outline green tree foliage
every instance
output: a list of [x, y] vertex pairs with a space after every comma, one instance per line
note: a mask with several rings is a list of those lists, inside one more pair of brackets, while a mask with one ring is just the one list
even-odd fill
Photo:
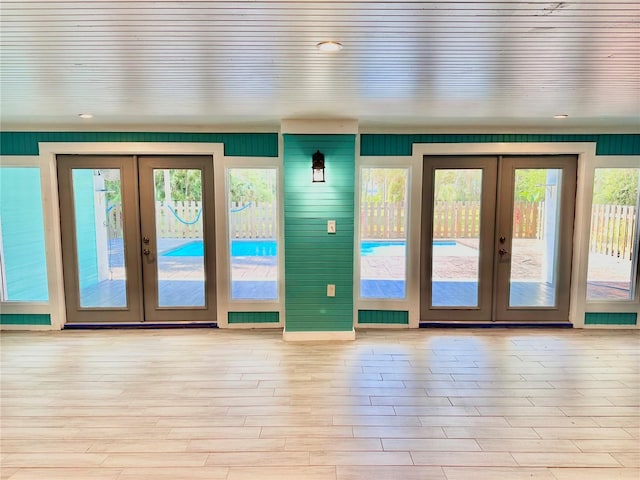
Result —
[[196, 169], [170, 169], [169, 173], [170, 185], [170, 194], [171, 198], [167, 199], [164, 174], [164, 170], [155, 170], [154, 177], [156, 196], [156, 201], [202, 201], [202, 174], [200, 170]]
[[383, 168], [364, 168], [362, 171], [362, 177], [361, 181], [362, 189], [362, 201], [371, 203], [382, 202], [404, 203], [406, 199], [407, 181], [407, 173], [406, 169]]
[[543, 201], [545, 198], [545, 189], [547, 182], [547, 169], [518, 169], [516, 172], [516, 178], [514, 192], [514, 198], [519, 201], [531, 202], [533, 203]]
[[639, 179], [640, 168], [598, 168], [595, 172], [593, 196], [593, 204], [599, 204], [622, 205], [636, 205], [638, 201]]
[[121, 188], [120, 171], [117, 169], [101, 169], [94, 171], [94, 175], [99, 175], [104, 178], [105, 198], [108, 205], [113, 205], [121, 203]]
[[[482, 171], [478, 169], [438, 169], [435, 173], [435, 200], [443, 202], [466, 201], [480, 201], [482, 194]], [[517, 201], [538, 202], [545, 199], [545, 189], [547, 181], [547, 169], [518, 169], [517, 174], [514, 196]]]
[[231, 169], [229, 177], [229, 185], [231, 201], [235, 203], [249, 202], [251, 201], [272, 203], [275, 199], [276, 171], [273, 169], [257, 169], [245, 168], [243, 169]]
[[435, 173], [435, 200], [441, 202], [464, 201], [479, 201], [481, 197], [482, 185], [482, 172], [478, 169], [438, 169]]

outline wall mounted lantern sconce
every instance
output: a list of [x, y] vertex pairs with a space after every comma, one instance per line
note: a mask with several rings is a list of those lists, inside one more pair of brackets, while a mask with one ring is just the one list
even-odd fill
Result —
[[325, 158], [323, 152], [322, 154], [319, 150], [313, 154], [312, 158], [312, 162], [313, 182], [325, 182]]

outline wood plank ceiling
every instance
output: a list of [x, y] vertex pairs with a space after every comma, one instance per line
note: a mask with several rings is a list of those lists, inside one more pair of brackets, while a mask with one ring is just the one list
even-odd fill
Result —
[[[283, 118], [357, 118], [364, 129], [499, 129], [528, 128], [535, 129], [572, 128], [638, 131], [640, 111], [640, 2], [611, 0], [552, 2], [523, 1], [443, 0], [435, 2], [357, 1], [166, 1], [162, 0], [114, 1], [23, 1], [1, 3], [1, 128], [141, 129], [277, 128]], [[329, 54], [317, 51], [316, 44], [327, 39], [343, 43], [342, 52]], [[85, 112], [95, 115], [89, 122], [77, 116]], [[556, 114], [570, 115], [563, 121], [551, 118]]]

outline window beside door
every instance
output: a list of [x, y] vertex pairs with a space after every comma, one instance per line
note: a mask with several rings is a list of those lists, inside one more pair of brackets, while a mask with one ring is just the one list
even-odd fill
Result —
[[228, 168], [227, 173], [227, 210], [231, 272], [231, 300], [276, 300], [278, 296], [278, 219], [277, 172], [276, 168]]
[[45, 302], [49, 299], [46, 262], [40, 169], [36, 167], [1, 167], [0, 172], [0, 301], [15, 302]]
[[362, 168], [361, 173], [360, 206], [360, 297], [370, 299], [404, 299], [406, 295], [407, 233], [408, 198], [408, 168]]
[[593, 197], [592, 203], [587, 278], [587, 301], [632, 301], [635, 297], [636, 278], [638, 266], [638, 237], [640, 168], [596, 168], [594, 172]]

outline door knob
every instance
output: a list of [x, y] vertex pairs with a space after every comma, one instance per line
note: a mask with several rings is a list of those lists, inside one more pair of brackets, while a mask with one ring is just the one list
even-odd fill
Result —
[[499, 255], [502, 256], [509, 254], [509, 253], [506, 249], [502, 248], [501, 247], [498, 251]]
[[146, 256], [150, 255], [151, 251], [149, 248], [144, 248], [142, 252], [145, 256]]

